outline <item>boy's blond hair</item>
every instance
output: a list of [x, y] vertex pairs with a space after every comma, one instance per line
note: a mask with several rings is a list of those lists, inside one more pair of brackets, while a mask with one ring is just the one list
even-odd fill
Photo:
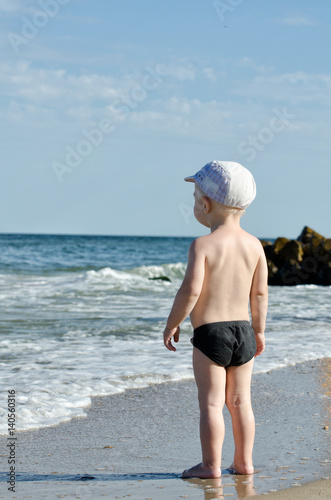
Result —
[[195, 183], [195, 188], [196, 192], [200, 198], [204, 197], [208, 199], [211, 203], [216, 213], [221, 214], [228, 215], [232, 214], [242, 216], [245, 214], [245, 209], [243, 209], [232, 207], [227, 206], [215, 201], [202, 191], [200, 187], [196, 184]]

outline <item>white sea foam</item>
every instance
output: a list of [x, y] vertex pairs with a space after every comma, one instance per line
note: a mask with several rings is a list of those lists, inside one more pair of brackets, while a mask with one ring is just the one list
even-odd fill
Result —
[[127, 290], [131, 287], [135, 287], [136, 286], [145, 289], [151, 289], [161, 284], [166, 285], [170, 282], [163, 279], [166, 278], [171, 281], [175, 281], [183, 279], [185, 273], [186, 265], [182, 263], [178, 263], [174, 264], [167, 264], [159, 266], [142, 266], [126, 271], [119, 271], [108, 267], [95, 271], [91, 270], [86, 272], [86, 280], [91, 283], [102, 283], [114, 289], [123, 290]]
[[[127, 270], [117, 270], [110, 267], [93, 270], [42, 275], [0, 275], [0, 292], [3, 308], [0, 342], [1, 351], [0, 364], [4, 368], [0, 386], [2, 394], [14, 388], [17, 393], [17, 429], [21, 430], [57, 424], [74, 417], [83, 417], [93, 395], [104, 395], [171, 380], [180, 380], [193, 377], [191, 365], [192, 347], [189, 340], [193, 333], [189, 321], [184, 321], [176, 354], [167, 351], [162, 344], [162, 330], [174, 296], [185, 273], [185, 263], [175, 263], [156, 266], [142, 266]], [[311, 359], [331, 356], [330, 329], [330, 311], [331, 287], [309, 286], [271, 287], [267, 332], [267, 345], [265, 353], [255, 361], [255, 372], [270, 370]], [[1, 408], [2, 412], [0, 433], [6, 434], [6, 406], [3, 398]], [[172, 282], [148, 279], [166, 275]]]

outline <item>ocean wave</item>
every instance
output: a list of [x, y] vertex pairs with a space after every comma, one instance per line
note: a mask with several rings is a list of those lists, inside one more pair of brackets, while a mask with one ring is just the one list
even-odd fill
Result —
[[140, 266], [127, 272], [144, 277], [150, 279], [150, 278], [167, 277], [172, 281], [180, 279], [181, 280], [183, 279], [186, 269], [186, 264], [181, 262], [177, 263], [172, 263], [160, 265]]
[[[74, 417], [86, 417], [84, 409], [90, 405], [92, 396], [109, 395], [164, 382], [192, 378], [191, 358], [188, 354], [192, 347], [188, 341], [182, 346], [177, 369], [169, 369], [169, 357], [160, 339], [157, 325], [153, 332], [145, 333], [144, 344], [146, 351], [137, 354], [141, 339], [138, 335], [129, 335], [93, 336], [82, 336], [83, 331], [76, 330], [65, 336], [61, 341], [48, 337], [43, 338], [42, 348], [31, 341], [24, 345], [17, 339], [14, 343], [0, 337], [0, 346], [6, 354], [16, 348], [17, 352], [20, 356], [7, 362], [7, 371], [0, 383], [0, 389], [4, 393], [10, 388], [16, 389], [17, 399], [20, 409], [17, 420], [17, 431], [54, 425], [67, 421]], [[4, 399], [0, 404], [0, 436], [8, 431], [5, 422], [6, 404]], [[15, 373], [15, 384], [11, 383]]]
[[187, 265], [183, 263], [173, 263], [171, 264], [144, 266], [127, 270], [117, 270], [110, 267], [106, 267], [99, 270], [98, 271], [92, 270], [86, 272], [86, 280], [92, 282], [104, 282], [108, 284], [113, 284], [115, 287], [120, 288], [131, 284], [132, 286], [136, 285], [149, 288], [151, 285], [151, 281], [166, 284], [170, 282], [176, 282], [183, 279]]

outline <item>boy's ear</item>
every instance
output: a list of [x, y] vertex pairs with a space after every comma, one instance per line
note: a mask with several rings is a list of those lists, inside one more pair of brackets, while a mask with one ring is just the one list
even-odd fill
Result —
[[211, 203], [208, 197], [203, 196], [202, 199], [201, 197], [204, 206], [203, 209], [205, 214], [208, 214], [210, 211], [211, 207]]

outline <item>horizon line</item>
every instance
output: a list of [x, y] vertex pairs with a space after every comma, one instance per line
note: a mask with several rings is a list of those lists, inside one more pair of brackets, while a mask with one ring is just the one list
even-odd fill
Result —
[[[183, 236], [177, 235], [154, 235], [132, 234], [110, 234], [88, 233], [51, 233], [19, 232], [0, 232], [0, 236], [5, 235], [14, 235], [18, 236], [22, 235], [27, 236], [81, 236], [110, 237], [127, 237], [156, 238], [196, 238], [200, 236], [194, 235], [190, 236], [190, 235]], [[258, 239], [263, 240], [274, 240], [276, 237], [258, 237]]]

